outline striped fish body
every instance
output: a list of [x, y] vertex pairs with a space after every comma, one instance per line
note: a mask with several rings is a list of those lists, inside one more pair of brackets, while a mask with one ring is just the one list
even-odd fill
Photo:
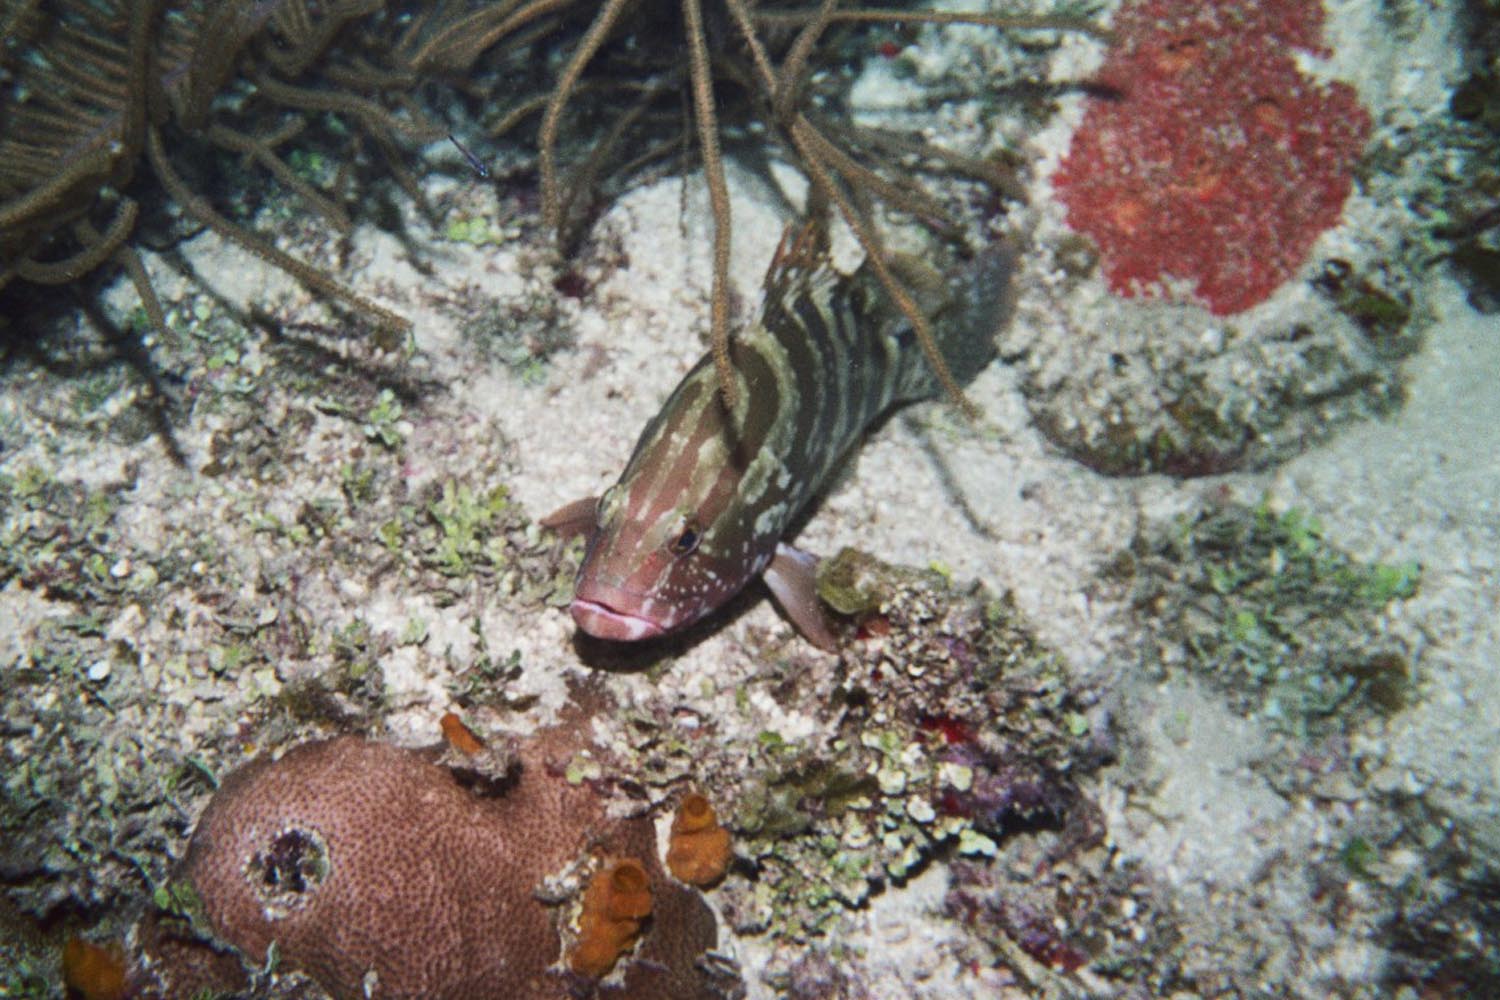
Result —
[[814, 560], [781, 543], [790, 525], [823, 488], [845, 454], [875, 419], [897, 402], [933, 395], [937, 387], [906, 326], [887, 309], [865, 267], [850, 277], [837, 272], [806, 229], [795, 241], [784, 238], [768, 272], [759, 319], [731, 342], [732, 369], [738, 391], [732, 411], [723, 403], [711, 357], [705, 357], [687, 374], [643, 432], [619, 481], [596, 501], [582, 500], [547, 519], [555, 526], [593, 514], [586, 553], [570, 610], [582, 631], [607, 640], [635, 640], [659, 636], [686, 627], [726, 602], [763, 571], [775, 597], [805, 636], [826, 649], [835, 645], [814, 595]]

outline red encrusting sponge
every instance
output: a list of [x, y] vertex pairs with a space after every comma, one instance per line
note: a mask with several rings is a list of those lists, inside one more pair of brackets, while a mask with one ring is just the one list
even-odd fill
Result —
[[1318, 55], [1324, 13], [1320, 0], [1134, 0], [1121, 7], [1112, 27], [1116, 39], [1096, 80], [1104, 92], [1093, 98], [1053, 181], [1071, 227], [1095, 241], [1110, 288], [1125, 296], [1160, 294], [1163, 280], [1185, 280], [1214, 314], [1240, 312], [1264, 300], [1299, 269], [1316, 237], [1338, 221], [1372, 122], [1348, 84], [1320, 84], [1298, 70], [1295, 50]]

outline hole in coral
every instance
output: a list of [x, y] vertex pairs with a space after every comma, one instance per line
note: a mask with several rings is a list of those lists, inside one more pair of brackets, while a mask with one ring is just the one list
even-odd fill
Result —
[[264, 900], [267, 914], [273, 919], [281, 917], [306, 902], [309, 893], [327, 879], [331, 869], [327, 843], [314, 831], [293, 828], [282, 832], [272, 839], [265, 849], [255, 854], [248, 864], [246, 874], [251, 885]]

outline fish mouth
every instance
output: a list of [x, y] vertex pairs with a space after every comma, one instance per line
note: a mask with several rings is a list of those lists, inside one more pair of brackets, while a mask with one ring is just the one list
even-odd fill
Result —
[[626, 612], [619, 611], [602, 602], [575, 597], [570, 606], [570, 612], [577, 626], [584, 632], [597, 638], [615, 641], [636, 641], [660, 637], [666, 633], [665, 629], [654, 621]]

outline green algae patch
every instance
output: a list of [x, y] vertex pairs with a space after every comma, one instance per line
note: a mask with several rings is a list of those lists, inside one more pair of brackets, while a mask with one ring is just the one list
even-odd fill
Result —
[[858, 616], [874, 610], [880, 603], [884, 593], [880, 577], [881, 564], [871, 556], [853, 548], [844, 548], [833, 558], [820, 563], [817, 575], [817, 596], [833, 610], [844, 616]]
[[1417, 562], [1369, 563], [1358, 561], [1327, 540], [1317, 519], [1299, 508], [1279, 511], [1264, 503], [1254, 507], [1232, 502], [1208, 502], [1173, 523], [1145, 532], [1111, 563], [1108, 575], [1131, 580], [1132, 604], [1143, 628], [1146, 666], [1157, 671], [1184, 669], [1202, 675], [1227, 693], [1237, 712], [1261, 715], [1294, 732], [1344, 726], [1368, 714], [1395, 711], [1409, 698], [1412, 682], [1412, 649], [1385, 627], [1382, 616], [1390, 604], [1410, 599], [1420, 586], [1421, 570]]

